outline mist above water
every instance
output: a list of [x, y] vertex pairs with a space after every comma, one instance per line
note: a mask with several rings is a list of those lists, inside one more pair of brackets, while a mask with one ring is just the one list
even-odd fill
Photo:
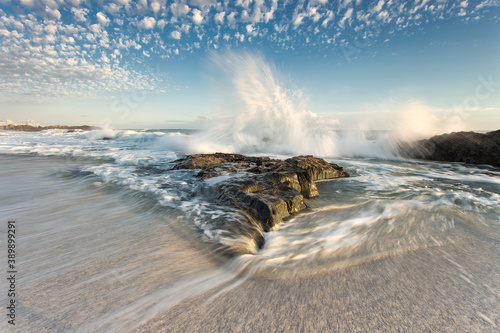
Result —
[[[400, 107], [399, 112], [391, 112], [388, 118], [386, 112], [374, 116], [357, 119], [357, 125], [348, 127], [332, 117], [322, 116], [308, 110], [306, 100], [299, 89], [289, 87], [273, 65], [258, 54], [229, 52], [221, 54], [211, 54], [210, 67], [214, 72], [212, 75], [216, 105], [219, 112], [203, 119], [202, 130], [188, 139], [168, 143], [168, 147], [188, 153], [205, 153], [222, 152], [260, 154], [283, 154], [287, 155], [310, 154], [321, 157], [360, 156], [391, 158], [395, 157], [394, 148], [400, 141], [409, 141], [428, 137], [448, 131], [459, 130], [461, 126], [446, 126], [446, 119], [441, 119], [435, 115], [432, 109], [418, 102], [410, 102]], [[331, 111], [333, 116], [339, 110], [333, 103]]]

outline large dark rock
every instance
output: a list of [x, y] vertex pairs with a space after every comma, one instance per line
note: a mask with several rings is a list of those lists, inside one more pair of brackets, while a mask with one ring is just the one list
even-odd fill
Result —
[[449, 134], [438, 135], [426, 140], [420, 140], [413, 143], [405, 144], [400, 145], [399, 149], [402, 156], [410, 158], [439, 161], [462, 162], [476, 164], [487, 164], [495, 166], [500, 166], [500, 130], [483, 134], [472, 132], [456, 132]]
[[257, 226], [257, 232], [246, 231], [247, 235], [251, 234], [257, 244], [262, 247], [263, 242], [262, 231], [267, 232], [283, 221], [283, 219], [306, 208], [304, 198], [311, 198], [319, 195], [314, 181], [349, 176], [342, 167], [311, 156], [299, 156], [284, 160], [271, 159], [267, 157], [248, 157], [243, 155], [218, 153], [214, 154], [203, 154], [193, 155], [177, 161], [173, 169], [200, 169], [196, 177], [209, 185], [204, 188], [205, 193], [215, 203], [222, 206], [230, 206], [242, 211], [249, 217], [253, 226]]

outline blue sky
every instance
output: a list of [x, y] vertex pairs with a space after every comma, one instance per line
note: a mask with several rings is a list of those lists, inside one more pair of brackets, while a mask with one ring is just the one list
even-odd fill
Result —
[[192, 0], [188, 1], [142, 0], [86, 1], [32, 0], [0, 1], [0, 120], [12, 119], [16, 122], [34, 119], [43, 124], [108, 124], [116, 128], [198, 128], [209, 115], [245, 112], [248, 105], [266, 98], [253, 92], [251, 97], [241, 89], [258, 90], [262, 83], [251, 81], [264, 76], [241, 67], [252, 61], [271, 73], [273, 81], [296, 107], [333, 120], [341, 128], [371, 127], [382, 128], [406, 110], [439, 119], [434, 125], [454, 123], [457, 129], [500, 129], [500, 0], [458, 1], [441, 0], [393, 1], [336, 1], [320, 0], [288, 1], [240, 0], [236, 1]]

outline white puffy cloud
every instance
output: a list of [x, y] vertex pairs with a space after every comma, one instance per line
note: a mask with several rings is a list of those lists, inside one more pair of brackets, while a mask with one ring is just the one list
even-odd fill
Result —
[[4, 36], [5, 37], [10, 37], [11, 33], [7, 29], [3, 28], [1, 29], [0, 30], [0, 35]]
[[190, 24], [182, 24], [180, 28], [178, 29], [181, 31], [185, 33], [186, 34], [188, 34], [190, 30], [191, 26]]
[[227, 22], [232, 26], [236, 24], [236, 20], [235, 15], [236, 17], [236, 12], [231, 12], [227, 17]]
[[44, 4], [51, 9], [57, 9], [59, 8], [59, 4], [54, 0], [42, 0], [43, 4]]
[[384, 0], [380, 0], [371, 10], [372, 12], [377, 13], [381, 11], [383, 6], [384, 6]]
[[214, 16], [214, 21], [218, 24], [222, 24], [224, 23], [224, 19], [225, 13], [224, 11], [222, 12], [216, 13]]
[[147, 30], [148, 29], [153, 29], [155, 25], [156, 21], [155, 18], [151, 17], [145, 17], [139, 22], [138, 26], [139, 28]]
[[310, 0], [309, 3], [310, 5], [314, 5], [318, 4], [323, 5], [328, 3], [328, 0]]
[[179, 40], [181, 37], [181, 32], [177, 31], [172, 31], [170, 34], [171, 38]]
[[51, 35], [55, 35], [57, 33], [58, 27], [56, 25], [52, 24], [47, 24], [49, 25], [46, 25], [44, 29], [47, 33]]
[[156, 24], [159, 29], [163, 30], [167, 23], [167, 21], [163, 19], [159, 19], [161, 20], [158, 20]]
[[61, 14], [58, 9], [53, 9], [47, 6], [46, 8], [45, 6], [45, 13], [51, 18], [58, 20], [61, 18]]
[[328, 22], [332, 21], [334, 17], [334, 13], [332, 11], [328, 10], [326, 16], [327, 16], [323, 21], [321, 25], [324, 29], [325, 28], [328, 26]]
[[298, 26], [302, 24], [303, 22], [304, 17], [305, 17], [304, 13], [299, 13], [295, 15], [293, 20], [293, 24], [294, 26]]
[[192, 6], [196, 6], [200, 8], [213, 6], [218, 2], [215, 0], [190, 0], [190, 5]]
[[114, 3], [110, 3], [104, 7], [105, 11], [112, 15], [114, 15], [122, 9], [120, 8], [124, 8], [123, 7]]
[[348, 23], [351, 20], [353, 12], [353, 8], [348, 8], [343, 17], [339, 22], [339, 26], [343, 28], [344, 28], [346, 20]]
[[34, 0], [20, 0], [21, 5], [32, 8], [33, 7], [35, 6]]
[[84, 8], [72, 8], [71, 10], [76, 20], [82, 22], [87, 20], [87, 16], [89, 12], [89, 10]]
[[246, 9], [249, 9], [250, 5], [250, 2], [251, 4], [252, 0], [237, 0], [236, 5], [239, 6], [240, 6]]
[[114, 3], [120, 5], [124, 6], [129, 4], [130, 0], [113, 0]]
[[318, 8], [316, 7], [309, 7], [308, 12], [308, 16], [314, 21], [312, 22], [316, 22], [320, 20], [322, 16], [322, 14], [318, 12]]
[[81, 4], [81, 0], [69, 0], [68, 2], [75, 7], [79, 7]]
[[101, 12], [98, 12], [96, 15], [97, 19], [99, 24], [103, 26], [107, 26], [110, 22], [110, 19], [106, 17], [106, 15]]
[[156, 14], [160, 11], [161, 7], [161, 3], [157, 1], [153, 1], [152, 3], [151, 1], [151, 7], [154, 13]]
[[203, 22], [204, 17], [202, 15], [201, 11], [198, 9], [193, 9], [192, 12], [193, 13], [192, 20], [194, 24], [199, 25]]
[[247, 26], [246, 24], [246, 30], [247, 34], [251, 35], [254, 30], [254, 28], [252, 24], [248, 24]]
[[171, 11], [173, 16], [176, 17], [187, 15], [190, 11], [190, 7], [188, 5], [175, 2], [170, 5], [170, 11]]

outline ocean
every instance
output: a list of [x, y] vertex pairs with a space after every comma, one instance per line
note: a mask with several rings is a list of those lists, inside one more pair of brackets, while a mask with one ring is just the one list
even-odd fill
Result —
[[[91, 131], [48, 130], [39, 132], [0, 131], [0, 214], [2, 218], [1, 247], [7, 262], [7, 221], [16, 221], [16, 330], [22, 332], [245, 331], [260, 330], [291, 331], [388, 330], [393, 329], [444, 330], [494, 331], [500, 324], [500, 247], [500, 169], [486, 165], [406, 160], [393, 153], [394, 142], [391, 132], [351, 133], [320, 130], [309, 141], [293, 133], [242, 130], [226, 136], [227, 130], [213, 127], [208, 131], [180, 130], [113, 130], [109, 128]], [[238, 236], [217, 228], [216, 219], [221, 216], [238, 216], [236, 211], [215, 204], [205, 196], [193, 170], [172, 170], [173, 162], [191, 152], [230, 152], [284, 159], [307, 151], [343, 167], [352, 177], [317, 182], [319, 197], [306, 200], [308, 209], [291, 216], [277, 229], [266, 233], [263, 249], [248, 243], [251, 254], [229, 255], [220, 250], [222, 245], [238, 241]], [[385, 305], [392, 313], [372, 309], [358, 313], [368, 300], [375, 307]], [[6, 313], [8, 283], [2, 278], [2, 307]], [[293, 305], [315, 309], [308, 317], [304, 309], [298, 318]], [[328, 304], [337, 304], [318, 321], [313, 313], [323, 313]], [[13, 328], [5, 319], [0, 322], [3, 332]]]

